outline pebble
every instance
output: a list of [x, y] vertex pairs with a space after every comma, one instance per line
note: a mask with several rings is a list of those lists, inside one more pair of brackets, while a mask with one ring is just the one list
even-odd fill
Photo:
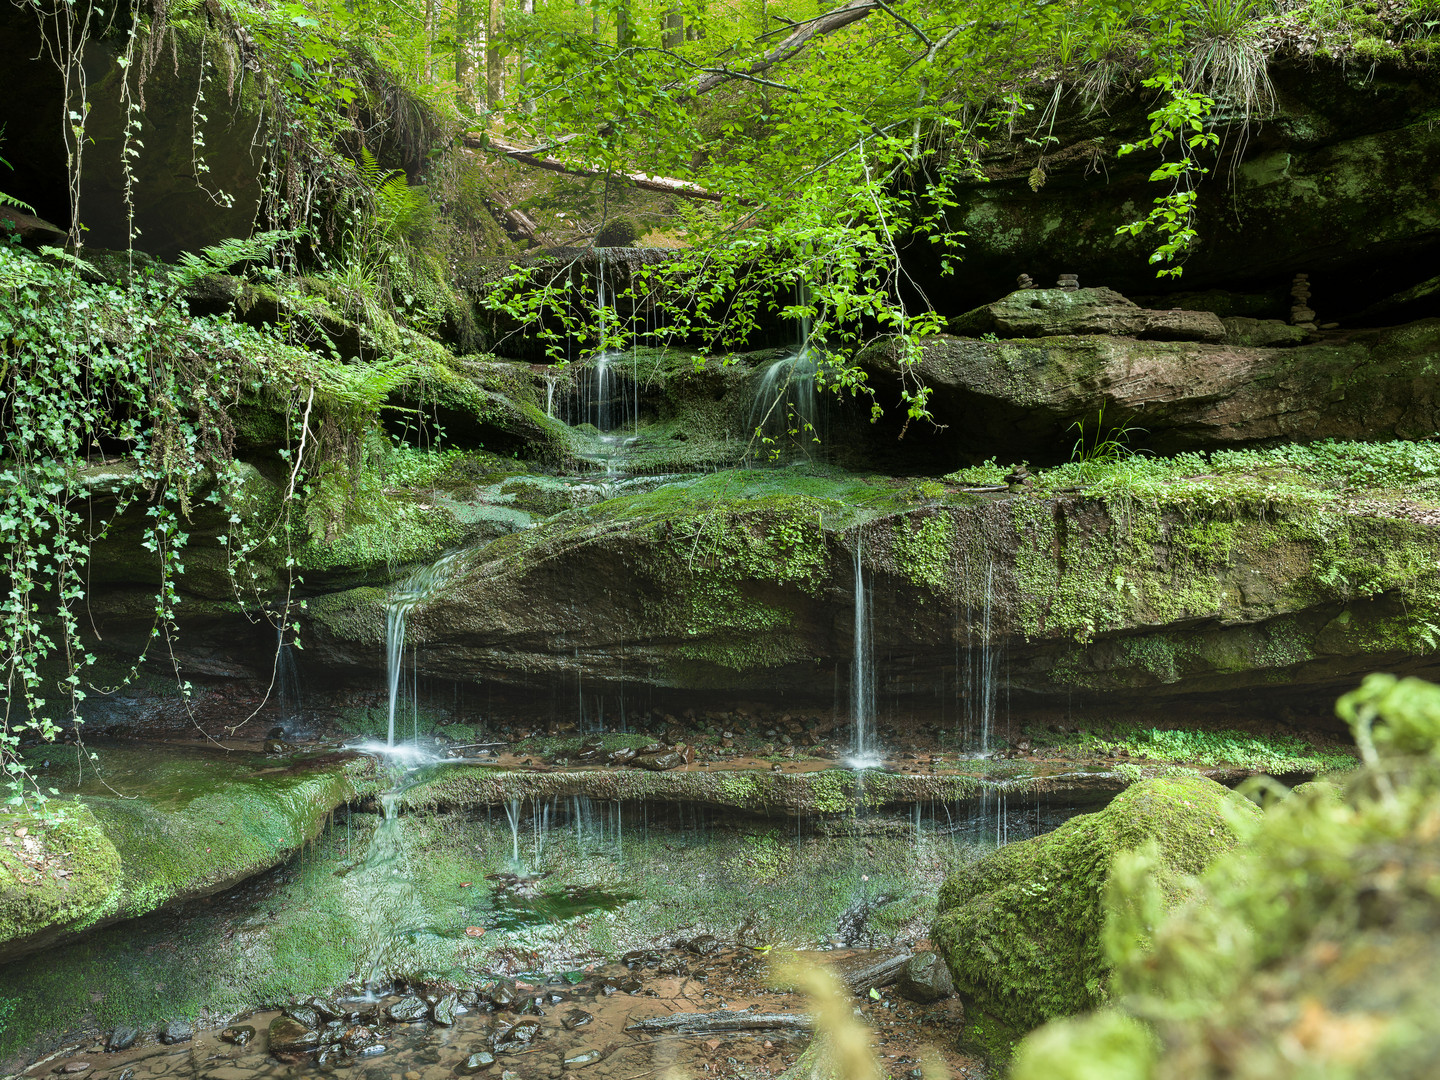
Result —
[[597, 1050], [582, 1050], [566, 1056], [563, 1067], [567, 1070], [575, 1070], [587, 1067], [600, 1061], [602, 1054]]
[[481, 1051], [472, 1054], [463, 1061], [457, 1068], [460, 1073], [470, 1075], [491, 1068], [495, 1063], [495, 1056], [487, 1051]]
[[193, 1038], [194, 1030], [190, 1023], [176, 1020], [168, 1024], [160, 1031], [159, 1036], [161, 1042], [167, 1045], [172, 1045], [189, 1041]]
[[90, 1071], [94, 1067], [89, 1061], [68, 1061], [54, 1071], [61, 1074], [71, 1075], [78, 1074]]
[[256, 1030], [253, 1026], [245, 1025], [227, 1027], [221, 1033], [222, 1040], [237, 1046], [243, 1046], [249, 1043], [255, 1036]]

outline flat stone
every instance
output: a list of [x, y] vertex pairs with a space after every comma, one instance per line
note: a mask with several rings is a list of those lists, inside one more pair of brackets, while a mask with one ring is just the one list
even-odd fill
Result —
[[396, 1022], [407, 1023], [423, 1020], [427, 1018], [429, 1011], [428, 1004], [418, 997], [409, 996], [391, 1005], [387, 1010], [389, 1017]]
[[1112, 289], [1102, 287], [1083, 289], [1065, 288], [1016, 291], [996, 302], [966, 313], [951, 322], [952, 332], [973, 337], [992, 332], [1002, 338], [1024, 338], [1100, 334], [1156, 340], [1189, 341], [1219, 344], [1225, 340], [1225, 329], [1219, 317], [1212, 312], [1201, 311], [1144, 309]]
[[574, 1009], [564, 1015], [561, 1019], [562, 1027], [566, 1030], [573, 1030], [587, 1025], [593, 1022], [594, 1016], [590, 1013], [580, 1009]]
[[238, 1025], [225, 1028], [220, 1036], [223, 1041], [242, 1047], [252, 1041], [256, 1033], [256, 1029], [249, 1025]]
[[87, 1061], [79, 1060], [81, 1061], [69, 1061], [63, 1064], [53, 1071], [63, 1075], [78, 1075], [88, 1072], [94, 1068], [93, 1064]]
[[587, 1067], [600, 1061], [603, 1055], [600, 1050], [581, 1050], [570, 1054], [565, 1057], [563, 1064], [565, 1070], [575, 1070]]
[[496, 1060], [493, 1054], [486, 1051], [481, 1051], [470, 1055], [456, 1067], [460, 1074], [471, 1075], [488, 1069], [494, 1066]]

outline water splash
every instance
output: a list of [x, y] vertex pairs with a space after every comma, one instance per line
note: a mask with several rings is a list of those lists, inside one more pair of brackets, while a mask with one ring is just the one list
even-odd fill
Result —
[[[406, 625], [409, 615], [418, 604], [434, 596], [447, 584], [464, 552], [456, 551], [444, 556], [435, 563], [414, 572], [396, 587], [388, 600], [386, 612], [386, 631], [388, 706], [387, 747], [395, 747], [396, 715], [403, 671]], [[416, 720], [418, 731], [418, 714]]]

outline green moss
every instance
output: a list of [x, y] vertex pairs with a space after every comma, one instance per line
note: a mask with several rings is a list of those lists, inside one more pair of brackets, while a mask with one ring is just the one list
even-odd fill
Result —
[[918, 519], [908, 518], [896, 522], [893, 527], [891, 549], [897, 564], [916, 586], [925, 586], [937, 593], [942, 592], [952, 579], [954, 571], [954, 555], [953, 548], [956, 531], [950, 516], [940, 513]]
[[1102, 895], [1117, 855], [1154, 840], [1161, 854], [1156, 880], [1168, 905], [1184, 897], [1186, 876], [1200, 873], [1216, 855], [1236, 843], [1225, 804], [1258, 816], [1259, 810], [1212, 781], [1198, 777], [1180, 777], [1134, 783], [1099, 812], [1074, 818], [1052, 833], [1005, 847], [948, 879], [941, 891], [933, 936], [948, 962], [958, 989], [973, 998], [983, 1011], [1027, 1027], [1093, 1006], [1104, 1000], [1109, 969], [1101, 948]]
[[[112, 901], [121, 884], [121, 858], [99, 822], [88, 807], [53, 804], [44, 817], [32, 813], [6, 816], [6, 845], [0, 847], [0, 957], [17, 944], [45, 940], [86, 921]], [[40, 868], [33, 868], [20, 856], [32, 853], [45, 856]], [[27, 837], [15, 836], [21, 830]]]

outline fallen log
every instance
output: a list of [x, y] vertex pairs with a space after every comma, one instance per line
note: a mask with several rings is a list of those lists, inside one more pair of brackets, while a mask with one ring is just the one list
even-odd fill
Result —
[[626, 1030], [642, 1033], [675, 1032], [693, 1034], [739, 1031], [789, 1029], [812, 1030], [815, 1022], [814, 1017], [804, 1014], [767, 1013], [731, 1010], [721, 1010], [705, 1013], [676, 1013], [638, 1020], [626, 1026]]

